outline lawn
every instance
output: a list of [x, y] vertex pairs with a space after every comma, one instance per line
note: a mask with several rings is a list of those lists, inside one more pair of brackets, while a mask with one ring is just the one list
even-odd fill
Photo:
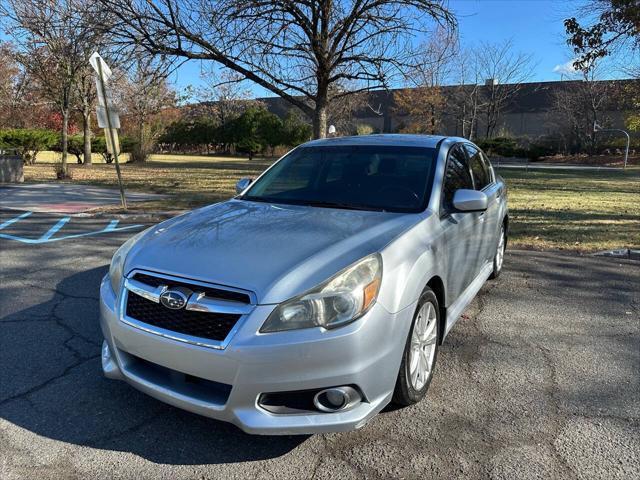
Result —
[[[122, 163], [121, 168], [126, 190], [170, 194], [170, 199], [160, 202], [150, 202], [131, 204], [132, 209], [172, 210], [193, 208], [227, 199], [235, 194], [235, 184], [241, 177], [255, 177], [272, 163], [273, 159], [254, 158], [251, 162], [247, 158], [231, 157], [215, 157], [175, 155], [154, 155], [150, 161], [142, 165]], [[114, 164], [94, 164], [89, 168], [69, 162], [73, 182], [112, 187], [118, 186]], [[25, 181], [30, 182], [55, 181], [55, 174], [53, 164], [44, 163], [25, 167]]]
[[563, 249], [586, 251], [634, 247], [640, 247], [640, 168], [634, 167], [623, 171], [531, 170], [527, 172], [523, 170], [500, 169], [499, 173], [505, 178], [508, 186], [512, 245], [542, 249]]
[[[585, 252], [617, 248], [640, 247], [640, 168], [633, 167], [625, 171], [588, 171], [554, 170], [534, 171], [500, 169], [500, 173], [506, 179], [509, 189], [509, 204], [511, 215], [511, 245], [526, 248], [571, 250]], [[134, 209], [167, 210], [187, 209], [226, 199], [233, 195], [236, 181], [243, 176], [254, 177], [270, 165], [273, 160], [257, 158], [205, 157], [173, 155], [156, 155], [145, 165], [122, 164], [122, 170], [126, 189], [168, 194], [169, 200], [133, 205]], [[116, 186], [114, 165], [98, 164], [88, 168], [70, 163], [74, 182], [106, 186]], [[55, 181], [53, 165], [44, 163], [25, 167], [25, 179], [29, 182]]]

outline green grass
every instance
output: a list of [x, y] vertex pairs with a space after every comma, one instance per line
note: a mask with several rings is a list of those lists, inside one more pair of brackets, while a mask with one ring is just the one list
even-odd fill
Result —
[[[508, 184], [511, 225], [510, 245], [526, 248], [589, 251], [640, 246], [640, 167], [630, 167], [627, 171], [523, 170], [499, 169]], [[122, 164], [122, 170], [126, 189], [168, 194], [167, 200], [133, 204], [132, 210], [171, 210], [192, 208], [230, 198], [234, 193], [234, 185], [240, 177], [255, 177], [272, 163], [273, 159], [255, 158], [250, 161], [246, 158], [179, 155], [154, 155], [151, 161], [143, 165]], [[117, 185], [114, 165], [97, 164], [89, 168], [69, 163], [74, 182], [113, 187]], [[55, 176], [52, 164], [43, 163], [25, 167], [25, 179], [30, 182], [55, 181]]]
[[[235, 194], [235, 184], [241, 177], [255, 177], [272, 163], [273, 159], [254, 158], [251, 162], [247, 158], [231, 157], [219, 157], [176, 155], [153, 155], [151, 161], [141, 164], [121, 163], [121, 169], [126, 189], [165, 194], [170, 196], [165, 200], [131, 205], [132, 209], [171, 210], [193, 208], [227, 199]], [[87, 167], [70, 162], [69, 166], [73, 182], [100, 186], [117, 187], [117, 181], [114, 164], [97, 164]], [[55, 181], [54, 164], [38, 163], [32, 166], [25, 166], [25, 180], [29, 182]]]
[[[181, 154], [152, 154], [149, 161], [156, 162], [183, 163], [199, 162], [220, 159], [229, 158], [227, 157]], [[37, 164], [53, 164], [61, 161], [61, 153], [52, 151], [42, 151], [37, 154]], [[105, 164], [102, 155], [94, 153], [92, 155], [92, 164]], [[69, 154], [68, 159], [69, 164], [77, 164], [76, 156]], [[125, 164], [129, 158], [129, 154], [120, 154], [120, 161]]]
[[506, 180], [509, 190], [509, 206], [511, 222], [511, 245], [541, 249], [565, 249], [581, 251], [589, 251], [640, 246], [640, 169], [634, 167], [623, 171], [529, 170], [531, 171], [503, 169], [499, 172]]

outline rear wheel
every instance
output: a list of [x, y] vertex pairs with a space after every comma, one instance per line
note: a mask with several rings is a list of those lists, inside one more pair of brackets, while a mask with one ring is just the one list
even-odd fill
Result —
[[440, 314], [437, 297], [431, 289], [426, 289], [420, 297], [409, 336], [407, 340], [393, 397], [393, 402], [399, 405], [407, 406], [417, 403], [425, 396], [432, 378], [438, 351], [439, 325]]
[[503, 224], [500, 231], [500, 236], [498, 240], [498, 244], [494, 258], [493, 263], [493, 270], [489, 278], [494, 279], [500, 275], [502, 268], [504, 260], [504, 255], [506, 247], [506, 232]]

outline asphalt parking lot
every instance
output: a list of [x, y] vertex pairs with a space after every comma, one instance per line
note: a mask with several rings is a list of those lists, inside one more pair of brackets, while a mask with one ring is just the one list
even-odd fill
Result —
[[435, 377], [426, 401], [408, 409], [388, 409], [358, 432], [301, 437], [253, 437], [245, 434], [233, 426], [190, 414], [158, 402], [121, 383], [101, 377], [97, 298], [99, 281], [106, 271], [112, 253], [126, 238], [142, 228], [123, 220], [113, 225], [109, 219], [72, 218], [62, 223], [63, 214], [34, 213], [14, 221], [21, 212], [0, 210], [0, 478], [278, 478], [460, 478], [640, 478], [640, 263], [624, 260], [517, 251], [509, 252], [501, 279], [487, 284], [442, 347]]

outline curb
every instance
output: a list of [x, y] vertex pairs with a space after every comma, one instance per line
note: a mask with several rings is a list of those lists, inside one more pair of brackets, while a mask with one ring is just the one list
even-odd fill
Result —
[[130, 212], [125, 212], [118, 213], [107, 211], [87, 212], [79, 213], [73, 216], [83, 218], [105, 218], [141, 222], [150, 222], [157, 223], [182, 214], [189, 210], [172, 210], [170, 211]]
[[640, 249], [630, 249], [625, 249], [610, 250], [599, 252], [592, 254], [592, 256], [600, 256], [627, 259], [640, 261]]

